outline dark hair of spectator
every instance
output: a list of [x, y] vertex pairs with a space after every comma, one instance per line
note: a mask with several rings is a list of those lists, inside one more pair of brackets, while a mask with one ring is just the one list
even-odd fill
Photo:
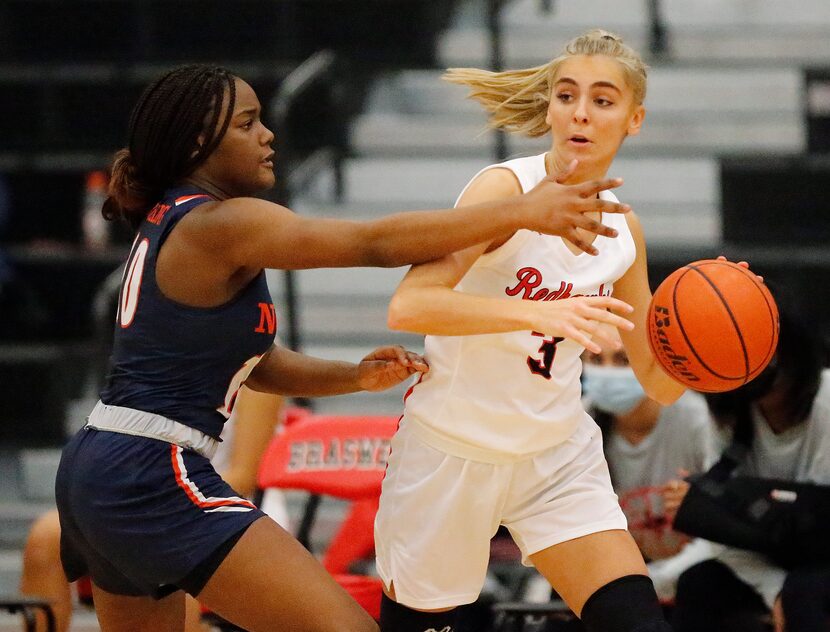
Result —
[[[197, 64], [179, 67], [164, 74], [146, 88], [133, 109], [129, 123], [127, 147], [118, 151], [113, 158], [108, 196], [101, 211], [106, 219], [125, 219], [134, 229], [139, 226], [148, 212], [166, 190], [186, 177], [211, 154], [223, 138], [232, 117], [235, 103], [235, 77], [224, 68]], [[220, 121], [223, 100], [226, 93], [230, 96], [224, 119]]]
[[729, 392], [706, 395], [707, 402], [716, 422], [721, 425], [734, 428], [739, 419], [749, 419], [751, 404], [773, 390], [783, 389], [786, 394], [785, 400], [788, 407], [788, 417], [792, 426], [805, 421], [811, 412], [814, 400], [820, 385], [822, 371], [827, 361], [827, 348], [818, 328], [807, 319], [804, 311], [798, 308], [793, 299], [780, 288], [768, 283], [778, 303], [780, 322], [780, 330], [778, 348], [769, 366], [755, 379], [742, 387]]

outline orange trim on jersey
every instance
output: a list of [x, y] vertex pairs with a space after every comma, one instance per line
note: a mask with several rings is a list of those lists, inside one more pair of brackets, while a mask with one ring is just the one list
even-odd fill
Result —
[[194, 194], [192, 195], [184, 196], [177, 198], [174, 202], [176, 206], [190, 201], [196, 199], [204, 197], [204, 198], [213, 199], [212, 196], [205, 194]]
[[239, 497], [216, 497], [206, 498], [198, 488], [195, 483], [188, 478], [186, 468], [181, 455], [183, 450], [180, 446], [171, 443], [171, 459], [176, 481], [178, 485], [195, 505], [203, 509], [210, 509], [220, 507], [233, 506], [246, 507], [252, 509], [257, 508], [251, 502]]

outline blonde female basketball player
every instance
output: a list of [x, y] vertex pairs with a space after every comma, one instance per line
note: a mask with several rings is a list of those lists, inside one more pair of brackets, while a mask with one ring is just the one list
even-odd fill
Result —
[[[657, 366], [647, 346], [645, 320], [650, 297], [642, 232], [637, 216], [594, 213], [618, 232], [617, 239], [597, 238], [598, 256], [587, 256], [560, 239], [524, 229], [410, 269], [388, 308], [391, 328], [425, 334], [430, 371], [410, 392], [399, 432], [394, 440], [376, 524], [377, 567], [387, 589], [381, 622], [383, 632], [450, 631], [454, 625], [453, 608], [477, 599], [488, 562], [489, 540], [501, 524], [509, 529], [525, 557], [544, 575], [591, 632], [668, 632], [646, 568], [610, 485], [599, 430], [580, 405], [580, 352], [615, 344], [601, 330], [609, 325], [618, 328], [634, 371], [649, 397], [668, 405], [684, 391]], [[488, 167], [477, 174], [459, 197], [458, 206], [505, 198], [528, 190], [550, 173], [563, 173], [571, 185], [602, 180], [624, 139], [641, 131], [647, 70], [639, 56], [614, 35], [597, 29], [568, 42], [562, 55], [542, 67], [497, 73], [472, 69], [449, 70], [446, 80], [471, 87], [471, 93], [491, 114], [491, 126], [538, 137], [550, 131], [550, 151]], [[603, 190], [598, 197], [610, 204], [617, 198]]]

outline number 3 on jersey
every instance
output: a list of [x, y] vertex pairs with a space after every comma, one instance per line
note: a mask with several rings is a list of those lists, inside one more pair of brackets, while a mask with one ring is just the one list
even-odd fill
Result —
[[127, 328], [132, 324], [137, 310], [143, 276], [145, 261], [149, 246], [149, 239], [145, 238], [135, 246], [126, 265], [121, 290], [116, 318], [117, 323], [123, 328]]
[[551, 379], [551, 367], [555, 357], [557, 344], [563, 340], [563, 337], [544, 338], [544, 334], [537, 332], [531, 332], [535, 336], [543, 337], [543, 341], [538, 350], [543, 356], [539, 359], [528, 356], [527, 361], [528, 366], [531, 372], [547, 379]]

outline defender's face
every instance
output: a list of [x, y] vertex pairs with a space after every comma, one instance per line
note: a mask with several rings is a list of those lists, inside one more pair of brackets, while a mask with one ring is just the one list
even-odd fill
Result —
[[[243, 196], [252, 194], [272, 187], [275, 181], [273, 170], [274, 153], [271, 147], [275, 135], [261, 122], [261, 105], [252, 87], [243, 80], [236, 78], [236, 95], [234, 111], [227, 130], [220, 143], [200, 168], [209, 179], [231, 196]], [[226, 96], [220, 121], [224, 120], [224, 111], [227, 107], [227, 96]]]
[[603, 176], [625, 137], [639, 133], [645, 112], [643, 106], [635, 103], [633, 91], [627, 82], [623, 66], [614, 58], [603, 55], [578, 55], [567, 59], [560, 65], [554, 77], [546, 119], [551, 128], [553, 149], [561, 164], [567, 164], [575, 158], [579, 160], [579, 170], [592, 177]]

